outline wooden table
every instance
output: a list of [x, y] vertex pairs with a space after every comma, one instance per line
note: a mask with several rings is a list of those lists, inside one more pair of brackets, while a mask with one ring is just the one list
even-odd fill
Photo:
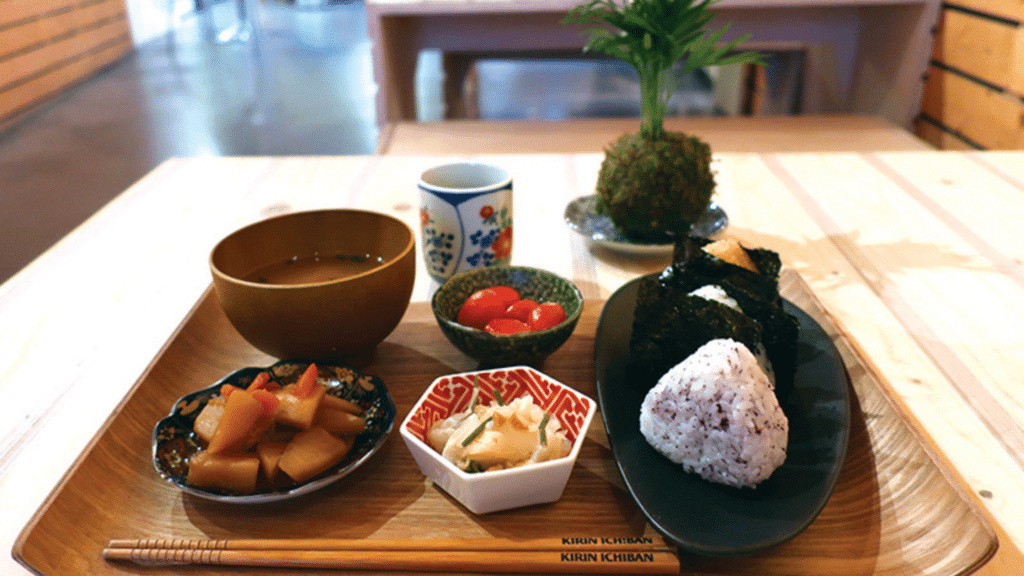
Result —
[[[799, 274], [865, 361], [857, 368], [879, 376], [898, 409], [980, 513], [992, 521], [1001, 546], [981, 574], [1018, 574], [1024, 535], [1024, 389], [1020, 385], [1024, 343], [1024, 246], [1017, 228], [1024, 219], [1024, 152], [927, 152], [718, 154], [718, 201], [731, 217], [728, 233], [746, 243], [779, 250], [787, 268]], [[450, 159], [441, 155], [314, 158], [204, 158], [168, 160], [0, 288], [0, 510], [0, 542], [9, 549], [24, 526], [163, 347], [211, 283], [205, 259], [214, 242], [238, 226], [281, 212], [324, 207], [362, 207], [394, 214], [418, 229], [414, 182], [422, 169]], [[516, 177], [516, 235], [513, 262], [551, 269], [575, 280], [588, 302], [600, 302], [626, 281], [667, 265], [665, 259], [640, 260], [590, 246], [561, 222], [566, 202], [593, 189], [601, 154], [481, 155], [510, 169]], [[413, 300], [424, 301], [433, 289], [425, 273], [418, 276]], [[26, 574], [12, 558], [0, 561], [3, 574]], [[461, 366], [456, 350], [442, 359], [448, 366]]]
[[[939, 0], [724, 0], [715, 8], [717, 27], [731, 22], [730, 38], [751, 32], [752, 40], [744, 47], [766, 50], [796, 50], [804, 54], [802, 113], [856, 113], [879, 114], [908, 129], [920, 109], [923, 81], [932, 45], [931, 31], [938, 19]], [[559, 50], [579, 50], [586, 40], [581, 27], [561, 24], [564, 15], [579, 3], [575, 0], [368, 0], [367, 6], [377, 92], [377, 118], [379, 127], [399, 120], [416, 120], [414, 76], [419, 52], [425, 49], [487, 57]]]
[[[798, 116], [731, 117], [672, 117], [665, 120], [665, 130], [682, 132], [702, 138], [715, 152], [755, 152], [759, 153], [802, 152], [921, 151], [934, 149], [929, 144], [890, 121], [878, 116], [866, 115], [802, 115]], [[609, 144], [624, 134], [639, 132], [639, 119], [614, 118], [610, 119], [578, 119], [569, 121], [475, 120], [458, 120], [439, 122], [396, 122], [382, 129], [377, 154], [406, 154], [559, 153], [603, 152]]]

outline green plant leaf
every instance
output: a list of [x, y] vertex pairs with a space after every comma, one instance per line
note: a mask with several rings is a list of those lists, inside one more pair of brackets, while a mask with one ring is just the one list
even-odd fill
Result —
[[755, 52], [733, 53], [738, 45], [748, 39], [749, 34], [720, 46], [721, 39], [729, 28], [729, 24], [715, 31], [704, 30], [715, 17], [709, 10], [722, 0], [627, 0], [621, 5], [611, 0], [588, 0], [569, 11], [562, 22], [591, 25], [584, 32], [588, 38], [584, 50], [603, 53], [627, 62], [638, 71], [641, 87], [641, 133], [657, 139], [664, 133], [663, 123], [666, 106], [676, 87], [671, 71], [677, 62], [683, 61], [682, 73], [688, 73], [701, 68], [742, 63], [763, 64], [762, 56]]

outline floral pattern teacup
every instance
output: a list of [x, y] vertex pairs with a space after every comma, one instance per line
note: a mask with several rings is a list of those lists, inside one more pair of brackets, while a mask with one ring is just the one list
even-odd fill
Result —
[[434, 280], [441, 283], [457, 273], [486, 266], [508, 265], [511, 259], [512, 243], [512, 176], [505, 170], [496, 166], [478, 163], [464, 162], [438, 166], [422, 173], [418, 186], [420, 191], [421, 213], [422, 251], [427, 271]]

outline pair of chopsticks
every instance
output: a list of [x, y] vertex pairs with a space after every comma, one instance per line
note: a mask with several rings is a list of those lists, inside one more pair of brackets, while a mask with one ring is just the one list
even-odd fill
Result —
[[573, 537], [516, 540], [499, 538], [375, 539], [348, 540], [336, 539], [248, 539], [226, 540], [174, 539], [111, 540], [103, 551], [104, 559], [145, 564], [174, 564], [396, 571], [524, 573], [605, 573], [678, 574], [680, 567], [677, 550], [658, 537]]

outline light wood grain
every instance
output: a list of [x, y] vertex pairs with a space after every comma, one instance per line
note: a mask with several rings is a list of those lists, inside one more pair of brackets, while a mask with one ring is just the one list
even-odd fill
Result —
[[[124, 565], [103, 560], [106, 535], [114, 533], [163, 538], [261, 538], [287, 533], [297, 537], [348, 538], [481, 537], [489, 535], [516, 538], [559, 537], [568, 529], [582, 536], [600, 531], [641, 537], [648, 529], [621, 489], [601, 428], [592, 428], [563, 497], [553, 505], [531, 507], [504, 514], [473, 516], [423, 479], [404, 446], [390, 441], [371, 461], [338, 484], [309, 497], [264, 509], [265, 518], [255, 524], [235, 509], [185, 495], [153, 473], [148, 455], [151, 426], [195, 382], [213, 381], [232, 366], [268, 361], [235, 333], [209, 291], [124, 402], [19, 540], [14, 553], [26, 563], [49, 576], [69, 574], [74, 566], [91, 574], [119, 574]], [[847, 363], [857, 396], [853, 411], [850, 447], [836, 493], [814, 524], [796, 539], [760, 556], [760, 560], [713, 560], [683, 555], [684, 572], [772, 575], [796, 572], [861, 574], [865, 566], [874, 566], [874, 574], [916, 574], [923, 567], [935, 574], [961, 574], [986, 561], [996, 551], [995, 533], [935, 463], [880, 390], [880, 383], [845, 342], [796, 275], [787, 275], [782, 292], [830, 328]], [[442, 338], [426, 303], [415, 303], [366, 371], [385, 379], [402, 420], [428, 381], [455, 368], [444, 361], [460, 354]], [[592, 337], [601, 305], [593, 301], [569, 343], [543, 364], [546, 374], [594, 396]], [[70, 535], [63, 529], [73, 517], [89, 516], [90, 524]], [[326, 510], [345, 509], [346, 523]], [[909, 539], [917, 542], [913, 550], [903, 546]]]
[[[947, 462], [968, 501], [992, 522], [1001, 547], [980, 574], [1016, 575], [1022, 561], [1017, 550], [1024, 542], [1024, 471], [1011, 444], [1019, 439], [1024, 391], [1013, 382], [1022, 369], [1019, 307], [1024, 291], [1019, 280], [1023, 250], [1017, 231], [1024, 205], [1024, 152], [724, 153], [716, 155], [717, 200], [730, 214], [729, 235], [779, 251], [788, 267], [800, 273], [871, 372], [881, 377], [900, 412], [938, 462]], [[0, 541], [9, 547], [69, 467], [94, 445], [89, 443], [137, 380], [186, 316], [211, 282], [205, 259], [216, 240], [233, 230], [265, 216], [316, 207], [353, 206], [394, 214], [418, 228], [414, 185], [420, 170], [453, 159], [450, 155], [322, 158], [201, 158], [168, 160], [0, 288], [0, 505]], [[459, 155], [503, 164], [515, 173], [517, 234], [512, 262], [543, 267], [575, 279], [590, 303], [600, 302], [625, 281], [665, 267], [665, 258], [637, 259], [589, 245], [565, 226], [560, 217], [568, 200], [592, 192], [602, 154]], [[396, 332], [398, 348], [433, 367], [419, 374], [416, 364], [396, 367], [401, 385], [421, 390], [432, 373], [474, 367], [455, 348], [438, 349], [430, 321], [422, 333]], [[252, 528], [241, 520], [212, 521], [207, 508], [178, 498], [146, 517], [166, 536], [210, 537]], [[428, 486], [404, 483], [392, 503], [373, 508], [365, 521], [384, 538], [399, 535], [410, 519], [438, 511], [421, 498]], [[603, 459], [598, 437], [591, 437], [595, 458], [581, 460], [576, 472], [591, 486], [615, 485], [618, 472]], [[583, 353], [553, 358], [553, 369], [569, 378], [586, 378], [592, 360]], [[163, 375], [176, 386], [201, 387], [209, 376], [180, 364]], [[123, 445], [107, 454], [112, 479], [125, 470], [122, 458], [146, 460], [142, 450]], [[105, 506], [116, 491], [145, 494], [150, 486], [110, 482], [89, 499]], [[461, 536], [510, 535], [499, 522], [484, 529], [475, 522], [446, 527]], [[232, 351], [231, 342], [187, 338], [183, 345], [208, 351], [212, 358]], [[80, 515], [69, 518], [46, 545], [59, 546], [79, 524]], [[265, 361], [242, 353], [232, 361], [209, 360], [222, 375], [243, 362]], [[0, 573], [29, 574], [10, 557], [0, 558]], [[84, 534], [99, 543], [115, 536], [143, 537], [151, 534], [93, 533], [87, 525]], [[916, 517], [917, 510], [898, 510], [884, 518], [895, 525]], [[418, 279], [414, 298], [421, 303], [432, 293], [429, 281]], [[303, 521], [285, 517], [285, 532], [302, 537]], [[899, 498], [914, 486], [879, 493], [878, 498]], [[899, 545], [919, 554], [917, 536]], [[445, 535], [428, 521], [423, 536]], [[161, 415], [168, 407], [154, 405], [146, 409]], [[861, 573], [871, 573], [875, 565], [860, 564]], [[77, 573], [88, 572], [72, 558]]]
[[[397, 155], [420, 154], [462, 154], [603, 152], [608, 145], [621, 136], [639, 131], [639, 119], [583, 119], [570, 122], [552, 121], [491, 121], [469, 120], [434, 123], [399, 122], [388, 127], [382, 134], [378, 153]], [[931, 149], [928, 144], [889, 121], [877, 116], [853, 115], [705, 118], [667, 118], [665, 124], [667, 130], [684, 132], [702, 138], [717, 152], [908, 151]]]
[[521, 551], [568, 551], [572, 552], [617, 551], [675, 551], [672, 547], [661, 537], [618, 537], [605, 533], [599, 536], [581, 537], [512, 539], [508, 538], [417, 538], [389, 539], [373, 538], [353, 540], [320, 538], [203, 540], [189, 539], [116, 539], [108, 542], [106, 550], [119, 549], [181, 550], [290, 550], [311, 551], [315, 550], [358, 551], [496, 551], [508, 552]]
[[956, 5], [981, 12], [1008, 19], [1018, 21], [1024, 21], [1024, 5], [1018, 0], [957, 0]]
[[[1021, 25], [1022, 3], [999, 0], [974, 0], [968, 2], [945, 5], [936, 31], [932, 66], [929, 71], [921, 110], [937, 125], [986, 148], [999, 149], [1024, 149], [1024, 107], [1020, 99], [1024, 92], [1024, 31]], [[943, 148], [959, 149], [958, 141], [924, 125], [918, 128], [927, 139]]]
[[635, 537], [618, 538], [606, 536], [533, 539], [484, 538], [340, 539], [284, 539], [196, 540], [166, 539], [114, 540], [102, 552], [103, 559], [145, 565], [214, 565], [255, 567], [318, 568], [425, 572], [554, 573], [594, 574], [604, 573], [677, 574], [680, 569], [677, 551], [659, 538]]
[[997, 149], [1024, 149], [1024, 130], [1021, 123], [1024, 106], [1019, 99], [1011, 95], [995, 90], [951, 72], [933, 66], [929, 71], [922, 112], [941, 121], [945, 125], [965, 135], [986, 148]]
[[66, 11], [79, 3], [75, 0], [39, 0], [35, 1], [13, 0], [6, 0], [3, 5], [4, 9], [0, 13], [0, 24], [9, 24], [48, 16], [52, 13]]
[[151, 567], [184, 565], [244, 567], [252, 569], [298, 569], [401, 572], [410, 573], [429, 572], [454, 573], [619, 574], [678, 574], [680, 558], [673, 552], [609, 552], [601, 553], [516, 550], [512, 555], [506, 552], [449, 550], [439, 551], [377, 551], [372, 554], [362, 551], [240, 550], [177, 550], [155, 549], [141, 550], [113, 549], [104, 551], [104, 557], [110, 562], [130, 562]]
[[124, 0], [101, 0], [94, 2], [74, 2], [66, 0], [48, 0], [44, 2], [26, 2], [18, 0], [7, 0], [0, 6], [0, 119], [11, 117], [83, 80], [100, 68], [127, 54], [133, 48]]
[[[870, 358], [883, 367], [901, 398], [905, 399], [928, 430], [947, 430], [943, 448], [992, 507], [1008, 520], [1022, 511], [1010, 511], [1017, 489], [1003, 481], [1018, 474], [1020, 464], [1005, 443], [1019, 440], [1018, 399], [987, 413], [978, 403], [995, 407], [1005, 388], [990, 377], [990, 371], [1019, 357], [1010, 350], [1021, 343], [1019, 334], [1004, 341], [1005, 329], [998, 327], [1006, 318], [989, 297], [1005, 290], [1020, 291], [1009, 278], [967, 271], [991, 270], [992, 249], [984, 248], [989, 257], [963, 244], [964, 227], [953, 233], [939, 218], [946, 218], [929, 203], [922, 204], [888, 174], [869, 164], [866, 170], [831, 171], [839, 165], [819, 155], [772, 158], [762, 169], [758, 160], [743, 166], [744, 180], [735, 184], [745, 195], [760, 196], [759, 187], [776, 185], [770, 175], [793, 195], [793, 211], [811, 213], [816, 225], [805, 229], [798, 218], [781, 222], [769, 221], [754, 214], [759, 227], [749, 236], [768, 244], [774, 238], [804, 235], [812, 241], [782, 249], [800, 269], [830, 310], [838, 310], [845, 328], [862, 336], [858, 341]], [[1019, 210], [1014, 188], [969, 164], [953, 164], [962, 170], [951, 180], [953, 166], [945, 165], [960, 157], [939, 155], [906, 172], [922, 189], [974, 186], [973, 177], [984, 178], [1011, 200], [1008, 209]], [[1002, 348], [1002, 356], [991, 369], [968, 360], [974, 346]], [[979, 313], [993, 322], [983, 337], [985, 345], [958, 331], [979, 322]], [[988, 286], [975, 293], [961, 282], [966, 274], [980, 280], [1010, 280], [1010, 284]], [[958, 205], [948, 205], [959, 220], [975, 218], [965, 195]], [[916, 155], [884, 155], [886, 161], [914, 163]], [[996, 457], [980, 468], [976, 460], [981, 452]], [[993, 308], [981, 313], [970, 304], [993, 303]], [[1020, 242], [998, 242], [1008, 250], [1019, 250]], [[822, 177], [829, 179], [831, 194], [822, 194]], [[850, 163], [867, 160], [863, 157], [847, 156]], [[982, 397], [971, 397], [971, 390], [984, 390]], [[743, 202], [744, 212], [759, 208]], [[979, 230], [1007, 229], [1003, 226], [987, 226]], [[989, 222], [1010, 222], [999, 215]], [[998, 241], [992, 237], [978, 247]], [[946, 381], [950, 388], [934, 385]], [[813, 263], [829, 263], [826, 268]]]
[[1024, 28], [1007, 22], [990, 19], [952, 9], [945, 9], [935, 39], [933, 58], [942, 63], [1019, 95], [1024, 94], [1024, 79], [1017, 76], [1022, 70], [1019, 63], [1024, 56]]
[[914, 133], [920, 138], [940, 150], [963, 151], [972, 151], [978, 149], [977, 147], [959, 135], [953, 133], [949, 128], [937, 124], [924, 118], [919, 118], [915, 123]]

